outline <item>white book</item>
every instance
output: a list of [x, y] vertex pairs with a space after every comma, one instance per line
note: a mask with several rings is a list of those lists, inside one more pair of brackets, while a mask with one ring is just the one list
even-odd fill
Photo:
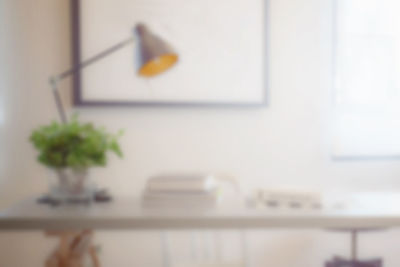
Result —
[[219, 191], [217, 188], [207, 192], [157, 192], [146, 190], [143, 194], [143, 198], [149, 199], [168, 200], [181, 200], [179, 201], [186, 200], [214, 200], [218, 198], [220, 194], [219, 195]]
[[189, 210], [198, 209], [207, 209], [214, 208], [218, 206], [219, 201], [188, 201], [184, 202], [180, 201], [165, 201], [149, 200], [145, 200], [141, 202], [144, 208], [157, 209], [185, 209]]
[[218, 190], [215, 189], [209, 192], [193, 192], [189, 193], [187, 192], [183, 193], [171, 192], [157, 192], [145, 191], [142, 196], [142, 202], [145, 206], [150, 207], [211, 207], [216, 205], [219, 201], [221, 196]]
[[151, 177], [147, 182], [147, 190], [151, 192], [206, 192], [211, 191], [217, 187], [216, 179], [211, 175], [197, 174], [170, 174], [168, 175], [160, 175]]

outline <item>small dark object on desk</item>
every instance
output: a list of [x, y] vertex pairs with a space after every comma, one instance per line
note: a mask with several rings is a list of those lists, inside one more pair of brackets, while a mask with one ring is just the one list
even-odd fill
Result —
[[95, 202], [109, 202], [113, 199], [112, 198], [107, 189], [102, 189], [96, 192], [95, 191], [94, 198]]
[[[102, 203], [108, 202], [112, 201], [112, 198], [107, 189], [102, 189], [100, 190], [99, 190], [94, 193], [93, 202]], [[58, 206], [62, 204], [63, 203], [62, 201], [52, 197], [48, 195], [41, 196], [43, 197], [38, 198], [37, 202], [40, 204], [46, 204], [52, 206]], [[91, 203], [91, 201], [89, 200], [68, 200], [67, 203], [70, 204], [82, 204], [86, 205]]]
[[296, 208], [301, 208], [303, 207], [302, 203], [293, 201], [289, 203], [289, 207], [291, 208], [298, 209]]
[[320, 203], [314, 202], [316, 203], [304, 203], [300, 201], [280, 202], [277, 200], [273, 200], [269, 199], [264, 201], [264, 205], [270, 208], [287, 207], [293, 209], [301, 209], [305, 208], [318, 209], [322, 209], [322, 204]]
[[278, 207], [279, 205], [278, 201], [272, 200], [266, 200], [265, 202], [266, 206], [271, 207]]
[[314, 203], [310, 206], [314, 209], [322, 209], [322, 207], [323, 207], [321, 203]]
[[47, 204], [51, 206], [57, 206], [61, 204], [61, 201], [58, 200], [50, 197], [51, 196], [45, 195], [37, 199], [37, 202], [40, 204]]

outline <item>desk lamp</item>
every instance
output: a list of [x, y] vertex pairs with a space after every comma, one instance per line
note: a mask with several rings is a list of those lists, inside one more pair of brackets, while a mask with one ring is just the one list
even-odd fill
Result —
[[137, 74], [144, 77], [153, 77], [159, 75], [173, 66], [178, 60], [178, 56], [169, 44], [151, 32], [146, 25], [139, 23], [134, 28], [130, 37], [106, 49], [90, 58], [63, 72], [50, 78], [50, 84], [52, 88], [57, 108], [61, 120], [64, 124], [68, 122], [64, 107], [58, 90], [58, 83], [66, 78], [75, 74], [85, 68], [112, 54], [137, 40], [138, 46], [138, 70]]

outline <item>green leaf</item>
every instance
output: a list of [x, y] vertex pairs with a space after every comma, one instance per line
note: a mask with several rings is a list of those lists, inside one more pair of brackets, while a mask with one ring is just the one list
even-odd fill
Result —
[[120, 131], [116, 134], [110, 134], [103, 128], [96, 128], [92, 123], [83, 123], [79, 122], [77, 115], [74, 115], [70, 121], [64, 125], [57, 122], [53, 122], [48, 125], [42, 126], [34, 130], [29, 139], [32, 143], [39, 153], [38, 158], [39, 162], [50, 167], [62, 167], [85, 168], [93, 166], [105, 166], [107, 163], [107, 155], [111, 152], [122, 158], [123, 154], [118, 141], [124, 131]]

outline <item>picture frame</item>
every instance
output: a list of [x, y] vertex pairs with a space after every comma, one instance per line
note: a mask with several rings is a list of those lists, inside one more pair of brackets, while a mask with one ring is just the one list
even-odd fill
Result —
[[[199, 14], [197, 22], [194, 20], [181, 28], [178, 16], [171, 17], [169, 7], [163, 7], [162, 0], [152, 0], [148, 2], [139, 0], [130, 1], [118, 0], [113, 1], [87, 0], [71, 0], [72, 53], [74, 66], [113, 43], [120, 41], [121, 34], [113, 36], [114, 29], [126, 27], [125, 20], [103, 19], [105, 12], [116, 14], [121, 10], [125, 10], [124, 5], [128, 2], [132, 11], [133, 4], [137, 4], [135, 16], [154, 27], [157, 34], [164, 32], [164, 36], [175, 44], [181, 42], [180, 46], [176, 49], [183, 59], [178, 62], [179, 68], [168, 71], [162, 78], [155, 81], [136, 78], [133, 70], [128, 75], [126, 62], [133, 61], [125, 58], [129, 55], [126, 51], [112, 59], [107, 59], [95, 66], [77, 73], [73, 78], [73, 101], [76, 106], [203, 106], [225, 107], [230, 106], [258, 107], [267, 105], [267, 36], [268, 21], [266, 0], [255, 0], [260, 8], [258, 16], [251, 14], [252, 18], [240, 25], [235, 25], [241, 29], [227, 27], [229, 23], [225, 17], [221, 18], [217, 10], [223, 10], [226, 0], [220, 0], [220, 5], [214, 3], [212, 7], [198, 6], [199, 11], [192, 11]], [[232, 20], [241, 19], [244, 7], [249, 5], [247, 0], [235, 0], [237, 12], [226, 15]], [[202, 17], [210, 25], [217, 25], [215, 31], [205, 32], [211, 28], [202, 25]], [[201, 40], [207, 49], [200, 53], [202, 47], [193, 45]], [[225, 70], [216, 74], [219, 69], [213, 65], [223, 64]], [[196, 5], [202, 1], [192, 1], [192, 10], [198, 10]], [[247, 16], [256, 9], [256, 5], [250, 5]], [[231, 43], [236, 33], [238, 40], [236, 45]], [[224, 39], [219, 37], [223, 31], [227, 31]], [[182, 22], [188, 19], [186, 14], [182, 14]], [[102, 21], [102, 25], [95, 24], [96, 19]], [[179, 5], [181, 0], [174, 0], [175, 5]], [[155, 10], [153, 15], [144, 11]], [[135, 80], [129, 88], [127, 84], [131, 81]], [[219, 58], [218, 53], [226, 53]], [[141, 91], [135, 95], [131, 91]], [[208, 61], [202, 59], [208, 56]]]

